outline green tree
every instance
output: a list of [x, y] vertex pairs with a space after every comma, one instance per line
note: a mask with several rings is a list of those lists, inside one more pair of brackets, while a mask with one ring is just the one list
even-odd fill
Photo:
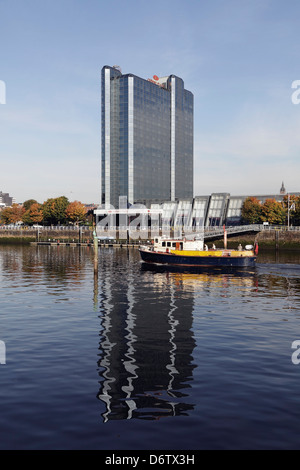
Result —
[[66, 209], [69, 203], [68, 199], [64, 196], [56, 198], [51, 198], [44, 202], [42, 207], [43, 217], [44, 221], [51, 225], [62, 224], [66, 222]]
[[300, 196], [298, 196], [295, 201], [295, 211], [293, 215], [292, 223], [295, 225], [300, 225]]
[[263, 222], [268, 222], [271, 224], [284, 224], [284, 223], [286, 219], [286, 211], [284, 208], [282, 203], [277, 201], [274, 199], [267, 199], [264, 203], [261, 208], [262, 212], [261, 218]]
[[257, 224], [261, 222], [262, 208], [260, 201], [257, 198], [253, 197], [249, 197], [245, 199], [245, 200], [242, 207], [242, 219], [244, 223], [253, 224]]

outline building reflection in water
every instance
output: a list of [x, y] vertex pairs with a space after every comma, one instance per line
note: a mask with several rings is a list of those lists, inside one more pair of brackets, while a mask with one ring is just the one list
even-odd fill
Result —
[[169, 416], [187, 415], [195, 406], [190, 400], [188, 392], [193, 379], [193, 352], [195, 345], [192, 328], [192, 319], [194, 298], [192, 290], [185, 292], [184, 283], [177, 283], [173, 276], [158, 277], [149, 272], [129, 273], [118, 278], [109, 275], [110, 270], [102, 281], [100, 302], [102, 331], [100, 345], [99, 374], [101, 378], [98, 398], [105, 403], [105, 411], [102, 416], [104, 421], [120, 419], [157, 419]]

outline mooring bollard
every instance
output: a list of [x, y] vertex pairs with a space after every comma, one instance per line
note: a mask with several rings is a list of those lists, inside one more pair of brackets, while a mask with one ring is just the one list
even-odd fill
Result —
[[95, 226], [93, 232], [94, 250], [94, 277], [98, 277], [98, 241], [96, 233]]
[[97, 311], [98, 299], [98, 241], [95, 230], [94, 231], [93, 239], [94, 245], [94, 310]]

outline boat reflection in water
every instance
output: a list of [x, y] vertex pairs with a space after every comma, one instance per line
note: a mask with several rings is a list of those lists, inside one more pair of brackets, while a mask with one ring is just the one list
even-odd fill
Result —
[[[159, 419], [163, 417], [188, 415], [194, 408], [191, 391], [193, 380], [193, 371], [196, 366], [193, 355], [196, 344], [193, 331], [193, 319], [195, 294], [202, 282], [206, 282], [207, 278], [206, 274], [186, 273], [163, 267], [141, 264], [138, 275], [129, 271], [113, 278], [102, 273], [100, 296], [101, 325], [99, 370], [100, 386], [98, 397], [105, 405], [105, 411], [102, 415], [104, 421], [136, 418], [150, 420]], [[244, 282], [253, 282], [252, 273], [244, 274], [245, 278]], [[218, 282], [223, 279], [220, 274], [214, 279]]]

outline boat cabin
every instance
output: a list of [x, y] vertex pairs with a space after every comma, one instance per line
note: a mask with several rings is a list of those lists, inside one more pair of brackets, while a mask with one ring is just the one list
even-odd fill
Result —
[[203, 250], [203, 240], [197, 239], [177, 239], [161, 237], [154, 237], [153, 247], [154, 251], [163, 252], [170, 252], [173, 250], [182, 251], [191, 250], [195, 251], [199, 251]]

